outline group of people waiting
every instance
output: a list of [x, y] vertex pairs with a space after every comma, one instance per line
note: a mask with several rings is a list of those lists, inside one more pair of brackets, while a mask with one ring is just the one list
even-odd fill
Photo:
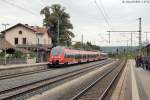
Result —
[[145, 70], [150, 70], [150, 66], [149, 62], [148, 57], [141, 55], [137, 55], [135, 58], [136, 63], [136, 67], [141, 67]]

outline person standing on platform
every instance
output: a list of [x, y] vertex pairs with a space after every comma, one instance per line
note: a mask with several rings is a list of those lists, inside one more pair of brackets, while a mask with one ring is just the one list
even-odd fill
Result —
[[142, 55], [140, 55], [140, 65], [144, 70], [144, 56]]
[[144, 66], [146, 70], [149, 70], [149, 65], [148, 58], [146, 57], [144, 57]]
[[136, 66], [137, 67], [139, 67], [140, 63], [140, 58], [138, 54], [135, 58]]

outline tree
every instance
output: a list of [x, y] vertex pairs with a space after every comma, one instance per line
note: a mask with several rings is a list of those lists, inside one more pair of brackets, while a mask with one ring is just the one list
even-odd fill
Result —
[[82, 47], [82, 43], [80, 42], [76, 42], [73, 46], [74, 48], [79, 49]]
[[48, 33], [52, 38], [53, 45], [56, 46], [58, 33], [58, 19], [59, 21], [59, 36], [60, 44], [58, 45], [65, 45], [70, 46], [71, 44], [71, 40], [74, 36], [74, 33], [69, 30], [73, 29], [73, 26], [70, 21], [70, 16], [69, 14], [65, 12], [65, 7], [62, 7], [62, 6], [58, 4], [55, 4], [49, 7], [49, 6], [44, 7], [41, 11], [40, 14], [44, 15], [46, 17], [43, 20], [43, 25], [49, 28], [48, 31]]
[[89, 50], [93, 50], [100, 51], [100, 47], [96, 45], [92, 45], [92, 44], [93, 43], [89, 42], [83, 44], [80, 42], [76, 42], [73, 46], [74, 48], [79, 49]]

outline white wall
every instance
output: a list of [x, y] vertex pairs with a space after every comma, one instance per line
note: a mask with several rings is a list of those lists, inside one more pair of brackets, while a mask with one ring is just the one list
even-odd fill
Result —
[[[36, 44], [37, 40], [36, 42], [36, 34], [32, 31], [24, 27], [20, 26], [19, 26], [17, 27], [16, 27], [6, 32], [5, 37], [5, 39], [13, 45], [15, 45], [14, 42], [14, 38], [18, 38], [18, 44], [22, 44], [22, 39], [25, 38], [26, 38], [27, 44]], [[22, 31], [22, 34], [19, 34], [19, 31]]]
[[[37, 44], [38, 42], [37, 38], [39, 38], [39, 44], [51, 44], [52, 42], [51, 38], [47, 36], [49, 35], [48, 34], [44, 34], [39, 36], [40, 35], [37, 36], [34, 32], [29, 29], [26, 28], [22, 26], [18, 26], [14, 28], [9, 30], [10, 31], [7, 31], [5, 35], [5, 39], [13, 45], [15, 45], [14, 40], [14, 38], [18, 38], [18, 44], [22, 44], [22, 39], [25, 38], [26, 38], [27, 45], [28, 43], [29, 45], [32, 44]], [[19, 31], [22, 31], [22, 34], [19, 34]]]

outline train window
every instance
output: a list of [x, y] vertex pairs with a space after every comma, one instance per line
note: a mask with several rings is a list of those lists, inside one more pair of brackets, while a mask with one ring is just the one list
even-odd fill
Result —
[[84, 53], [83, 58], [86, 58], [86, 54], [85, 55]]
[[81, 58], [81, 54], [79, 54], [79, 60]]
[[79, 54], [76, 54], [75, 57], [77, 60], [79, 58]]
[[74, 54], [71, 54], [71, 58], [74, 58], [75, 57]]
[[79, 60], [81, 58], [81, 54], [79, 54], [78, 57]]
[[65, 53], [65, 58], [70, 58], [70, 54], [66, 52]]
[[69, 53], [67, 57], [70, 58], [71, 58], [71, 54]]
[[60, 55], [62, 52], [62, 48], [60, 47], [55, 47], [57, 48], [53, 48], [51, 51], [51, 54], [54, 56]]
[[67, 54], [66, 52], [64, 56], [65, 56], [65, 57], [66, 59], [68, 55]]
[[72, 58], [72, 54], [69, 54], [69, 58]]

